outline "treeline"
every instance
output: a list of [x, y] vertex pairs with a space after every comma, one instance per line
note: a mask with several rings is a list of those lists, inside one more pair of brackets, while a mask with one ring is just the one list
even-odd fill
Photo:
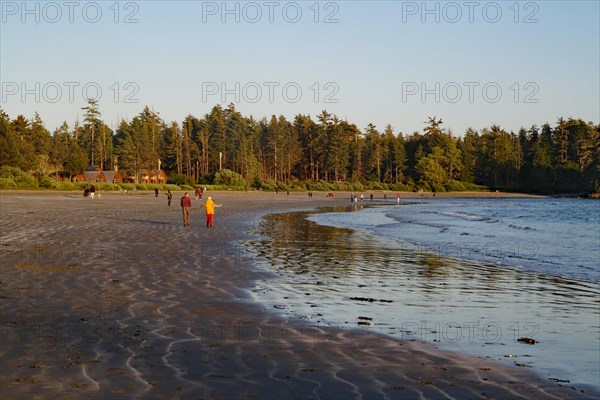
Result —
[[189, 115], [181, 122], [166, 123], [157, 112], [147, 107], [130, 121], [122, 120], [114, 132], [103, 120], [96, 100], [89, 100], [82, 123], [70, 126], [65, 122], [52, 132], [48, 131], [37, 112], [31, 121], [19, 114], [14, 120], [0, 109], [0, 164], [43, 174], [56, 174], [61, 171], [74, 176], [91, 164], [110, 170], [116, 165], [136, 177], [146, 170], [161, 168], [169, 172], [170, 178], [186, 184], [213, 183], [216, 171], [228, 169], [234, 172], [238, 182], [257, 187], [280, 185], [307, 187], [305, 182], [357, 182], [372, 188], [412, 190], [419, 189], [439, 191], [470, 189], [475, 184], [494, 188], [538, 192], [576, 192], [597, 190], [600, 185], [600, 125], [573, 118], [558, 118], [553, 126], [547, 123], [510, 133], [496, 125], [479, 130], [469, 129], [459, 138], [446, 130], [441, 119], [428, 118], [423, 131], [405, 135], [388, 125], [380, 131], [373, 123], [362, 129], [325, 111], [314, 117], [298, 114], [291, 121], [280, 115], [256, 120], [251, 116], [243, 116], [232, 104], [225, 108], [217, 106], [201, 118]]

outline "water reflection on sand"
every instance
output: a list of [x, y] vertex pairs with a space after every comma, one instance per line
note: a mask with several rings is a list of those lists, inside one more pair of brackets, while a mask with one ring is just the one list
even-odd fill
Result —
[[[257, 283], [253, 291], [256, 298], [293, 317], [311, 320], [315, 323], [371, 329], [403, 339], [433, 341], [446, 348], [504, 360], [523, 367], [532, 367], [546, 377], [586, 387], [600, 394], [598, 379], [600, 372], [600, 291], [597, 284], [526, 272], [491, 265], [445, 258], [427, 251], [403, 246], [395, 241], [350, 230], [318, 225], [306, 219], [306, 211], [267, 216], [258, 230], [263, 239], [249, 243], [249, 248], [256, 256], [260, 266], [276, 272], [277, 278]], [[521, 337], [534, 338], [538, 343], [530, 346], [516, 341]], [[332, 211], [348, 211], [344, 208]]]

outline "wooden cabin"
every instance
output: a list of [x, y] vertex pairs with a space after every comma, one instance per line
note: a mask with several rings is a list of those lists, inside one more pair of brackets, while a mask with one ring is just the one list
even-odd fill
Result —
[[155, 170], [151, 171], [144, 171], [141, 176], [141, 183], [148, 184], [166, 184], [167, 176], [164, 170]]
[[75, 175], [73, 179], [74, 182], [101, 183], [123, 183], [123, 178], [120, 172], [117, 170], [109, 171], [111, 170], [103, 171], [99, 167], [95, 166], [90, 166], [82, 173]]

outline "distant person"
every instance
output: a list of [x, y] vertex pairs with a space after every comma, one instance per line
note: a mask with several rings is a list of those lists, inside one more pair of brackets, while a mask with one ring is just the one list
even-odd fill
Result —
[[205, 203], [206, 219], [206, 224], [208, 228], [212, 228], [213, 226], [213, 219], [216, 205], [215, 204], [211, 197], [209, 196]]
[[168, 205], [170, 208], [172, 199], [172, 194], [170, 190], [168, 190], [166, 194], [167, 195]]
[[157, 188], [155, 188], [155, 197], [157, 198], [159, 195], [159, 189]]
[[360, 198], [361, 204], [363, 202], [364, 198], [364, 194], [362, 193], [360, 194]]
[[84, 191], [84, 198], [88, 198], [90, 193], [90, 189], [86, 187]]
[[207, 189], [205, 189], [199, 188], [199, 199], [201, 200], [205, 190]]
[[383, 195], [384, 201], [387, 200], [387, 193], [384, 193], [384, 197]]
[[397, 205], [400, 205], [400, 200], [401, 196], [400, 193], [397, 193]]
[[370, 197], [370, 201], [373, 201], [373, 195], [371, 192]]
[[199, 188], [197, 188], [195, 192], [195, 199], [197, 200], [201, 199], [200, 198], [201, 189]]
[[95, 195], [95, 192], [96, 190], [93, 184], [90, 189], [90, 193], [89, 194], [91, 199], [94, 199]]
[[180, 204], [182, 208], [183, 218], [183, 227], [190, 226], [190, 218], [192, 203], [191, 205], [191, 200], [188, 194], [188, 192], [185, 192], [184, 196], [180, 199]]
[[354, 193], [351, 193], [351, 201], [353, 204], [355, 197]]

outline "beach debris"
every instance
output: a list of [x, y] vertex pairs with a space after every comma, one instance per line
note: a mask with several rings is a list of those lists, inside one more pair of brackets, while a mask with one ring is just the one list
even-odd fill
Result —
[[564, 380], [556, 378], [548, 378], [550, 381], [560, 383], [570, 383], [570, 381], [568, 380]]
[[372, 321], [373, 319], [374, 318], [362, 316], [359, 316], [358, 319], [361, 320]]
[[517, 356], [512, 354], [508, 354], [503, 356], [506, 358], [516, 358]]
[[520, 337], [517, 341], [521, 343], [525, 343], [531, 345], [533, 345], [537, 343], [538, 342], [534, 339], [525, 337]]
[[364, 301], [373, 302], [377, 301], [377, 300], [373, 298], [357, 297], [350, 297], [350, 300]]
[[350, 297], [350, 300], [364, 301], [369, 302], [382, 302], [391, 303], [394, 301], [392, 300], [378, 299], [362, 297]]
[[358, 323], [359, 327], [360, 325], [365, 326], [370, 326], [372, 325], [371, 322], [365, 321], [359, 321]]

